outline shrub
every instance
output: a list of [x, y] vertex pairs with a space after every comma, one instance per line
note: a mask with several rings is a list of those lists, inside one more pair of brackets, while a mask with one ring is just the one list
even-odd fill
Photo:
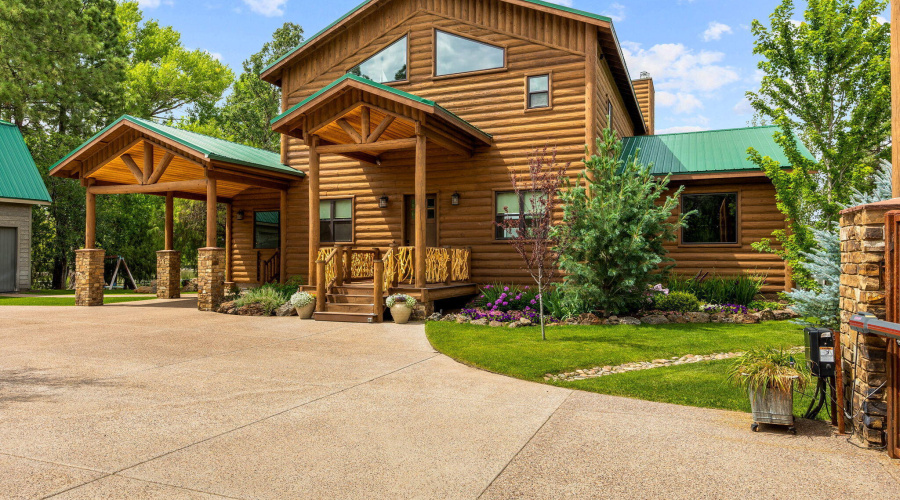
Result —
[[782, 349], [770, 348], [755, 348], [749, 350], [734, 360], [729, 371], [730, 380], [737, 385], [754, 389], [776, 389], [789, 392], [795, 380], [798, 388], [802, 390], [807, 382], [805, 363], [797, 363], [791, 354]]
[[653, 299], [655, 308], [662, 311], [670, 311], [683, 313], [692, 312], [696, 312], [700, 310], [700, 303], [698, 299], [694, 294], [687, 292], [671, 292], [668, 294], [656, 294]]
[[291, 305], [295, 308], [301, 308], [315, 302], [316, 296], [307, 292], [297, 292], [291, 296], [290, 301]]
[[673, 222], [669, 222], [683, 187], [666, 196], [670, 179], [654, 177], [649, 166], [641, 164], [637, 157], [622, 158], [623, 146], [615, 132], [606, 128], [596, 142], [598, 153], [585, 160], [585, 171], [561, 193], [564, 210], [564, 223], [555, 226], [560, 242], [560, 267], [566, 274], [563, 286], [564, 301], [570, 312], [576, 314], [598, 310], [616, 314], [636, 309], [646, 304], [646, 292], [661, 264], [667, 261], [665, 243], [674, 240], [676, 230], [684, 224], [685, 213]]
[[764, 277], [756, 275], [717, 276], [702, 272], [692, 278], [686, 278], [673, 274], [669, 275], [667, 286], [671, 291], [679, 291], [692, 293], [701, 301], [713, 304], [735, 304], [748, 306], [759, 294], [765, 281]]
[[266, 315], [270, 315], [278, 308], [289, 301], [289, 296], [287, 299], [273, 286], [264, 285], [246, 291], [242, 296], [235, 300], [235, 306], [239, 307], [254, 304], [261, 306]]
[[786, 307], [785, 305], [778, 302], [766, 301], [757, 300], [752, 302], [748, 305], [749, 309], [761, 310], [768, 309], [774, 309], [772, 310], [782, 309]]
[[[521, 287], [517, 285], [491, 284], [483, 287], [480, 295], [469, 304], [468, 308], [482, 308], [489, 310], [502, 312], [519, 311], [527, 312], [531, 311], [539, 312], [539, 298], [537, 292], [529, 286]], [[545, 298], [545, 313], [549, 312], [547, 302], [550, 298]], [[553, 291], [558, 299], [561, 297], [557, 291]]]

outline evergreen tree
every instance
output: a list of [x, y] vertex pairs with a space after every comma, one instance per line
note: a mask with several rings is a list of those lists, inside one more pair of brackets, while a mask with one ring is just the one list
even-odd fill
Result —
[[655, 273], [667, 259], [664, 243], [675, 239], [676, 229], [684, 225], [684, 216], [675, 223], [668, 223], [683, 188], [664, 198], [670, 179], [651, 175], [651, 166], [641, 164], [637, 157], [621, 159], [622, 143], [612, 129], [605, 129], [597, 141], [598, 153], [585, 160], [585, 169], [576, 185], [568, 185], [561, 195], [564, 211], [563, 223], [554, 227], [561, 242], [558, 250], [560, 267], [566, 274], [562, 286], [567, 308], [575, 314], [597, 310], [618, 314], [641, 306]]

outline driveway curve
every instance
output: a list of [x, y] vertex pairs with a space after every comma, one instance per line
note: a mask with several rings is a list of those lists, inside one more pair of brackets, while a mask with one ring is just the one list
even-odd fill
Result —
[[797, 437], [778, 431], [751, 434], [748, 415], [611, 397], [521, 381], [460, 365], [431, 348], [420, 325], [360, 325], [301, 321], [295, 318], [248, 318], [197, 312], [194, 299], [117, 304], [96, 308], [0, 307], [0, 498], [634, 498], [863, 498], [876, 491], [879, 497], [900, 499], [900, 467], [880, 453], [858, 449], [822, 425], [803, 424]]

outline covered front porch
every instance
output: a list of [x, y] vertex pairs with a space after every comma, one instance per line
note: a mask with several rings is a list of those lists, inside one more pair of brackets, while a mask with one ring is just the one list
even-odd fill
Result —
[[[309, 236], [308, 263], [310, 288], [326, 299], [317, 301], [317, 319], [337, 315], [343, 320], [380, 321], [383, 296], [393, 293], [409, 293], [431, 308], [435, 300], [472, 294], [477, 291], [471, 276], [472, 249], [464, 247], [444, 247], [436, 244], [428, 226], [435, 205], [428, 189], [428, 160], [432, 155], [453, 156], [463, 162], [472, 157], [479, 148], [490, 148], [492, 137], [432, 101], [353, 75], [349, 73], [288, 110], [272, 121], [275, 131], [301, 140], [308, 150], [309, 204]], [[410, 213], [400, 221], [404, 241], [371, 247], [337, 243], [326, 247], [322, 240], [320, 165], [323, 155], [335, 155], [350, 159], [383, 175], [397, 167], [388, 154], [411, 151], [414, 156], [414, 194], [403, 200], [402, 209]], [[387, 208], [387, 198], [378, 199], [380, 209]], [[363, 300], [362, 287], [371, 287], [365, 295], [372, 300]]]
[[[95, 306], [103, 304], [105, 250], [96, 247], [96, 199], [97, 195], [146, 194], [165, 196], [165, 226], [164, 248], [157, 253], [157, 296], [164, 299], [180, 298], [181, 285], [181, 253], [175, 250], [174, 198], [206, 201], [206, 246], [198, 250], [198, 308], [207, 311], [216, 311], [232, 278], [232, 200], [248, 188], [259, 188], [279, 194], [281, 208], [281, 243], [285, 241], [288, 194], [291, 184], [302, 179], [305, 174], [282, 164], [277, 154], [182, 130], [129, 116], [123, 116], [65, 157], [51, 169], [50, 175], [80, 180], [86, 191], [85, 248], [76, 251], [76, 305]], [[221, 202], [226, 208], [224, 246], [218, 246], [218, 206]], [[283, 281], [287, 278], [276, 260], [270, 269], [272, 276]]]

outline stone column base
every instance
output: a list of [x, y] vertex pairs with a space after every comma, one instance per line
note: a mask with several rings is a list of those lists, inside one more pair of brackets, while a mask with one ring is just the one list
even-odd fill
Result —
[[75, 283], [76, 301], [76, 306], [103, 306], [105, 280], [104, 279], [104, 267], [105, 251], [101, 249], [81, 249], [75, 251], [76, 267]]
[[172, 250], [157, 251], [157, 297], [161, 299], [175, 299], [180, 298], [181, 284], [181, 256], [180, 252]]
[[225, 268], [226, 252], [225, 248], [208, 247], [199, 249], [197, 275], [198, 273], [198, 309], [202, 311], [215, 312], [224, 299], [225, 289]]

